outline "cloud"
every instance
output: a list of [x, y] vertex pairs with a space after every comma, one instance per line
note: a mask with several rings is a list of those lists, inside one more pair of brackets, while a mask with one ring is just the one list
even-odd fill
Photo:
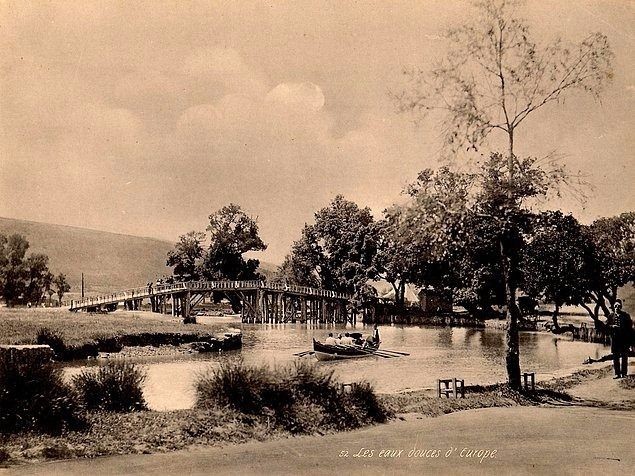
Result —
[[[400, 190], [423, 168], [437, 165], [439, 141], [432, 121], [417, 129], [396, 112], [386, 94], [405, 63], [425, 67], [441, 52], [435, 39], [462, 12], [461, 2], [416, 2], [396, 8], [322, 5], [314, 2], [269, 5], [219, 1], [196, 4], [147, 2], [135, 7], [110, 3], [55, 2], [34, 8], [25, 2], [10, 2], [0, 9], [8, 28], [0, 43], [8, 53], [2, 57], [0, 108], [0, 215], [71, 224], [131, 233], [173, 238], [193, 228], [204, 228], [208, 213], [233, 200], [258, 217], [272, 259], [280, 259], [313, 213], [338, 193], [378, 211], [398, 199]], [[604, 97], [603, 115], [597, 105], [570, 101], [553, 115], [541, 115], [536, 123], [526, 123], [518, 139], [519, 150], [536, 155], [543, 149], [557, 147], [600, 185], [610, 170], [618, 170], [624, 191], [633, 173], [631, 113], [633, 104], [632, 61], [616, 70], [616, 84]], [[619, 193], [621, 203], [602, 203], [594, 212], [607, 214], [630, 207], [633, 202]], [[572, 8], [564, 15], [581, 17], [565, 34], [571, 37], [594, 28]], [[597, 8], [611, 23], [625, 25], [626, 17], [616, 6]], [[617, 58], [629, 58], [630, 43], [612, 36]], [[539, 7], [538, 20], [552, 7]], [[611, 158], [611, 168], [596, 165]]]
[[237, 93], [252, 97], [262, 97], [267, 88], [267, 80], [264, 74], [260, 71], [247, 65], [237, 51], [231, 48], [210, 47], [212, 48], [200, 49], [192, 53], [185, 59], [182, 70], [186, 75], [195, 81], [210, 88], [219, 88], [219, 93]]
[[320, 87], [312, 83], [281, 83], [266, 94], [265, 102], [275, 105], [280, 105], [287, 108], [300, 111], [308, 111], [317, 112], [323, 108], [325, 101], [323, 93]]

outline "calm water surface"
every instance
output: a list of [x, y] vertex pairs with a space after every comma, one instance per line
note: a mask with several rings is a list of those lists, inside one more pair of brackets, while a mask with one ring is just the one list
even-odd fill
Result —
[[[411, 356], [387, 359], [374, 356], [361, 359], [316, 363], [321, 367], [334, 370], [342, 383], [364, 379], [374, 384], [378, 392], [397, 392], [410, 389], [433, 388], [438, 378], [460, 377], [466, 380], [466, 384], [488, 384], [505, 380], [505, 331], [491, 329], [481, 330], [458, 328], [381, 326], [382, 348], [409, 352]], [[344, 328], [308, 328], [300, 324], [272, 325], [237, 324], [243, 331], [243, 349], [220, 357], [216, 354], [204, 354], [178, 360], [158, 361], [136, 359], [145, 366], [148, 376], [144, 392], [150, 407], [156, 410], [188, 409], [194, 402], [193, 383], [198, 375], [218, 366], [220, 358], [242, 357], [246, 363], [280, 365], [298, 359], [291, 354], [312, 348], [312, 337], [323, 340], [330, 330], [340, 331]], [[520, 333], [521, 367], [523, 371], [533, 371], [543, 377], [578, 366], [589, 356], [596, 358], [608, 352], [602, 345], [576, 342], [544, 333]], [[358, 325], [356, 329], [365, 333], [371, 332], [371, 328]], [[313, 361], [315, 357], [303, 357]]]

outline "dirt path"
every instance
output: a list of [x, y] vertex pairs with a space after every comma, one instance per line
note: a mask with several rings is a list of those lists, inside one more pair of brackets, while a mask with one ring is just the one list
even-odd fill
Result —
[[[635, 464], [635, 447], [631, 436], [635, 423], [635, 413], [585, 407], [513, 407], [466, 411], [437, 418], [417, 418], [410, 414], [406, 420], [356, 431], [320, 437], [314, 436], [260, 443], [256, 442], [219, 448], [204, 447], [169, 454], [133, 455], [30, 465], [0, 472], [2, 476], [57, 474], [61, 475], [160, 474], [225, 474], [282, 475], [309, 474], [313, 475], [354, 474], [458, 474], [628, 474]], [[481, 460], [467, 451], [480, 451], [492, 455]], [[416, 457], [409, 451], [415, 449], [427, 452], [428, 457]], [[385, 458], [380, 452], [385, 449], [396, 450], [393, 457]], [[372, 457], [355, 457], [364, 453], [362, 449], [373, 450]]]

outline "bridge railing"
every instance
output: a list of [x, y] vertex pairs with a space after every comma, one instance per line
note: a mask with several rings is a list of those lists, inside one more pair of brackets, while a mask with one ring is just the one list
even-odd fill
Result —
[[141, 298], [156, 294], [162, 294], [176, 291], [187, 290], [186, 283], [176, 283], [172, 284], [165, 284], [132, 288], [114, 293], [71, 301], [71, 309], [83, 307], [88, 307]]
[[287, 292], [304, 295], [340, 299], [350, 299], [350, 295], [330, 290], [321, 289], [305, 286], [289, 285], [281, 283], [267, 283], [257, 280], [235, 281], [197, 281], [162, 284], [133, 288], [106, 295], [85, 298], [81, 300], [72, 300], [70, 304], [71, 309], [90, 307], [130, 300], [146, 298], [155, 295], [160, 295], [183, 291], [246, 290], [260, 289]]

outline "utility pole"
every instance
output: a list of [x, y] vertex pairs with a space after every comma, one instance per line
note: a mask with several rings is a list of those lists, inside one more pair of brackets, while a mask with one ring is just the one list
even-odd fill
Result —
[[84, 274], [82, 271], [81, 276], [81, 297], [83, 300], [84, 296]]

